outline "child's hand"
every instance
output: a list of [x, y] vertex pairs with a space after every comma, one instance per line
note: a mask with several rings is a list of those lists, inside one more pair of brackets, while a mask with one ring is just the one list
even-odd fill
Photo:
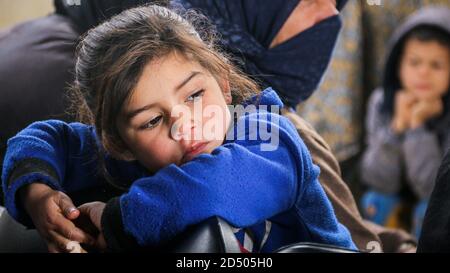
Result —
[[20, 190], [19, 194], [25, 209], [27, 211], [40, 235], [43, 237], [47, 244], [49, 252], [55, 253], [64, 252], [70, 252], [67, 246], [74, 242], [83, 243], [91, 245], [95, 242], [94, 238], [74, 225], [73, 221], [80, 215], [80, 211], [76, 209], [71, 200], [66, 194], [52, 189], [45, 184], [37, 183], [33, 183]]
[[412, 114], [410, 124], [410, 128], [414, 129], [419, 127], [425, 123], [428, 120], [434, 117], [438, 116], [443, 113], [444, 108], [442, 100], [440, 98], [432, 100], [422, 100], [413, 106], [412, 110]]
[[412, 114], [412, 109], [417, 101], [415, 97], [412, 93], [404, 91], [397, 91], [395, 98], [395, 105], [393, 121], [391, 126], [396, 133], [402, 133], [410, 127], [410, 123]]
[[104, 208], [105, 208], [106, 204], [102, 202], [90, 202], [92, 203], [87, 203], [82, 205], [78, 207], [79, 211], [80, 211], [81, 217], [89, 219], [89, 220], [97, 230], [98, 234], [94, 247], [98, 249], [99, 250], [106, 250], [107, 248], [106, 242], [102, 232], [101, 225], [101, 220]]

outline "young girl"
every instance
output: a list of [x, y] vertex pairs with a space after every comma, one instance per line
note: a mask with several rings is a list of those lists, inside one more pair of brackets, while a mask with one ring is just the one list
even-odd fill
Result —
[[[166, 8], [153, 5], [126, 11], [90, 31], [81, 43], [76, 68], [75, 88], [82, 94], [96, 94], [96, 98], [88, 98], [94, 113], [89, 113], [86, 104], [80, 104], [93, 122], [93, 126], [77, 123], [69, 124], [55, 120], [34, 123], [9, 141], [3, 176], [6, 206], [11, 216], [25, 224], [33, 223], [46, 240], [52, 252], [65, 251], [65, 245], [72, 240], [116, 251], [133, 249], [137, 247], [156, 247], [168, 242], [188, 227], [212, 216], [220, 216], [236, 227], [251, 230], [253, 245], [246, 250], [269, 252], [287, 244], [303, 241], [315, 242], [355, 248], [347, 229], [337, 222], [331, 205], [317, 179], [319, 170], [312, 162], [309, 154], [291, 122], [267, 109], [282, 107], [282, 103], [275, 92], [269, 88], [257, 95], [257, 85], [239, 72], [216, 50], [212, 39], [200, 36], [191, 23]], [[102, 168], [104, 176], [114, 183], [127, 188], [127, 192], [105, 203], [97, 202], [84, 204], [77, 211], [67, 195], [80, 190], [88, 191], [98, 184], [99, 172]], [[252, 105], [255, 111], [233, 116], [226, 104]], [[87, 216], [100, 234], [94, 239], [87, 225], [79, 224], [80, 216]], [[256, 129], [265, 128], [277, 141], [268, 140]], [[197, 134], [202, 130], [210, 132]]]
[[450, 146], [450, 10], [446, 8], [434, 8], [425, 9], [412, 16], [396, 33], [392, 39], [392, 49], [386, 64], [384, 85], [382, 90], [375, 91], [370, 100], [367, 120], [368, 148], [364, 155], [362, 165], [362, 179], [372, 188], [362, 199], [363, 210], [367, 218], [382, 225], [403, 226], [399, 221], [398, 214], [402, 209], [406, 197], [413, 195], [410, 199], [417, 200], [413, 213], [413, 232], [418, 238], [428, 199], [433, 189], [437, 171], [445, 152]]

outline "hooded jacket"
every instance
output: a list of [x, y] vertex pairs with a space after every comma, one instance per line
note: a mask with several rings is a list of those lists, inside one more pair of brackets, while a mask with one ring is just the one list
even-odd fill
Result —
[[79, 34], [75, 26], [70, 19], [60, 15], [53, 14], [48, 16], [16, 25], [0, 32], [0, 125], [0, 167], [6, 148], [6, 142], [19, 131], [34, 121], [55, 118], [66, 120], [74, 118], [66, 114], [68, 104], [65, 99], [64, 90], [73, 79], [71, 72], [74, 66], [74, 56], [76, 44]]
[[362, 180], [372, 188], [381, 192], [390, 194], [399, 192], [404, 181], [421, 200], [429, 197], [433, 189], [435, 177], [444, 153], [450, 145], [450, 92], [444, 98], [444, 114], [439, 118], [435, 119], [416, 129], [407, 131], [400, 135], [396, 135], [390, 128], [396, 92], [401, 88], [398, 69], [404, 46], [408, 34], [417, 27], [427, 25], [437, 27], [445, 31], [450, 35], [450, 10], [445, 7], [429, 7], [419, 11], [408, 18], [406, 22], [395, 31], [390, 41], [387, 57], [385, 64], [383, 85], [372, 93], [369, 103], [366, 121], [367, 136], [366, 141], [368, 146], [363, 156], [362, 167]]

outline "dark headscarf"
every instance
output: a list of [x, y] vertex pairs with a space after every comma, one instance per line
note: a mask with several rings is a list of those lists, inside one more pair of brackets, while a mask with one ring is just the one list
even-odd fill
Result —
[[147, 0], [54, 0], [54, 4], [56, 9], [56, 13], [70, 17], [72, 20], [78, 27], [81, 33], [83, 33], [89, 29], [99, 24], [105, 20], [127, 9], [140, 5], [152, 2], [157, 2], [160, 4], [167, 4], [168, 0], [161, 0], [157, 1]]
[[[273, 48], [269, 49], [270, 44], [282, 26], [299, 2], [299, 0], [285, 0], [281, 1], [265, 0], [236, 0], [232, 1], [214, 0], [172, 0], [172, 4], [186, 9], [194, 8], [206, 14], [216, 26], [218, 31], [222, 37], [222, 43], [228, 51], [241, 60], [240, 64], [245, 72], [262, 82], [263, 87], [271, 86], [279, 93], [285, 103], [290, 106], [295, 106], [300, 102], [306, 100], [318, 86], [330, 61], [331, 57], [341, 25], [339, 14], [331, 17], [300, 33], [291, 39]], [[337, 0], [337, 9], [342, 9], [347, 0]]]

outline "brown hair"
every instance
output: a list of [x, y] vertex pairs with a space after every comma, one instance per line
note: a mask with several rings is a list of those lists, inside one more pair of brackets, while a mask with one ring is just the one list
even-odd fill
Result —
[[[123, 106], [131, 96], [145, 65], [153, 60], [175, 52], [181, 54], [188, 59], [197, 62], [208, 71], [220, 82], [225, 79], [229, 81], [232, 95], [233, 104], [238, 104], [258, 92], [259, 88], [257, 84], [231, 64], [227, 57], [217, 48], [215, 32], [211, 28], [205, 17], [191, 11], [185, 13], [183, 17], [174, 11], [158, 5], [149, 5], [126, 10], [88, 32], [78, 46], [76, 66], [76, 80], [71, 90], [80, 122], [95, 124], [96, 133], [104, 149], [113, 156], [120, 159], [124, 159], [121, 155], [128, 149], [120, 136], [116, 123], [117, 118]], [[204, 24], [197, 31], [194, 25]]]

